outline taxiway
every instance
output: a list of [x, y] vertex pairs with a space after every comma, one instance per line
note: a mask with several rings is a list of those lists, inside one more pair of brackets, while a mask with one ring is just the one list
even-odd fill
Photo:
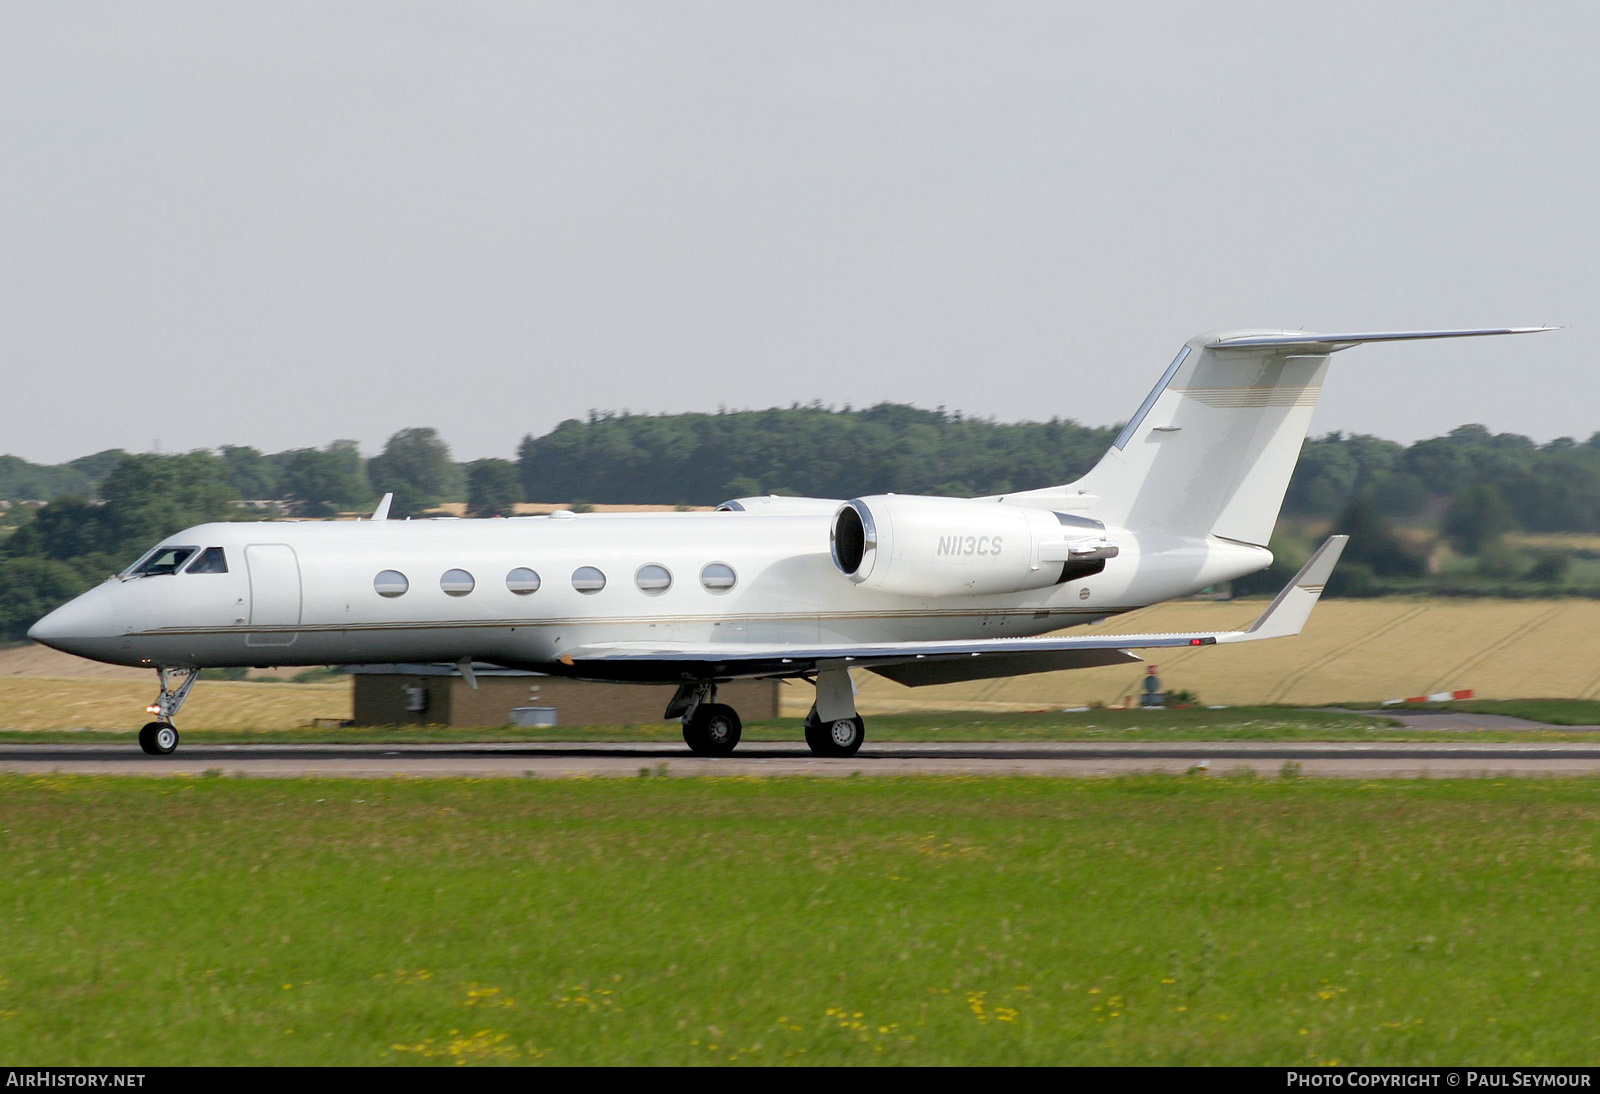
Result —
[[122, 740], [76, 744], [11, 744], [0, 746], [0, 771], [39, 773], [196, 776], [209, 772], [252, 777], [623, 777], [644, 774], [676, 776], [1027, 775], [1087, 776], [1200, 770], [1221, 774], [1247, 768], [1261, 775], [1280, 775], [1289, 764], [1302, 775], [1357, 778], [1600, 775], [1600, 743], [1521, 743], [1029, 742], [869, 743], [852, 759], [815, 758], [801, 743], [747, 742], [730, 758], [702, 758], [673, 743], [551, 743], [282, 745], [186, 745], [170, 757], [150, 757]]

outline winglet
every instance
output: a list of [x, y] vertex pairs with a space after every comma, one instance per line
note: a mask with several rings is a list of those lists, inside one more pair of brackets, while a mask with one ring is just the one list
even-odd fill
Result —
[[387, 520], [394, 494], [390, 492], [384, 494], [381, 500], [372, 515], [370, 519], [374, 521], [380, 521]]
[[1244, 631], [1218, 637], [1218, 642], [1241, 641], [1291, 636], [1300, 633], [1323, 590], [1349, 538], [1345, 535], [1336, 535], [1328, 538], [1287, 585], [1281, 590], [1263, 613]]

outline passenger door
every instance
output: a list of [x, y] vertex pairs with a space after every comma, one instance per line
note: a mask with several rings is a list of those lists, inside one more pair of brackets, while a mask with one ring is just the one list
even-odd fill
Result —
[[[282, 628], [301, 623], [301, 580], [297, 557], [292, 547], [285, 544], [255, 544], [247, 546], [245, 551], [250, 583], [250, 625]], [[296, 630], [274, 629], [269, 631], [251, 632], [246, 634], [246, 646], [287, 646], [293, 644], [298, 636]]]

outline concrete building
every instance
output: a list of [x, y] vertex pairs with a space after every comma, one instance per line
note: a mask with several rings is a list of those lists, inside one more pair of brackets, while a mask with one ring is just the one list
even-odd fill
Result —
[[[352, 667], [354, 725], [435, 725], [485, 727], [511, 725], [621, 725], [663, 721], [662, 714], [675, 690], [674, 686], [590, 683], [518, 670], [474, 666], [478, 687], [473, 689], [455, 665], [413, 664], [371, 664]], [[733, 706], [745, 722], [777, 718], [779, 709], [778, 680], [730, 682], [719, 687], [718, 699]]]

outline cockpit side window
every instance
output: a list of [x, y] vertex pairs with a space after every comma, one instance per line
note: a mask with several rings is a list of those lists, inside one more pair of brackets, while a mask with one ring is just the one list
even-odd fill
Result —
[[228, 568], [224, 551], [222, 547], [210, 547], [203, 550], [184, 572], [188, 574], [224, 574], [228, 572]]
[[158, 547], [128, 571], [125, 576], [134, 577], [141, 577], [175, 573], [199, 548], [191, 546], [173, 546], [171, 547]]

